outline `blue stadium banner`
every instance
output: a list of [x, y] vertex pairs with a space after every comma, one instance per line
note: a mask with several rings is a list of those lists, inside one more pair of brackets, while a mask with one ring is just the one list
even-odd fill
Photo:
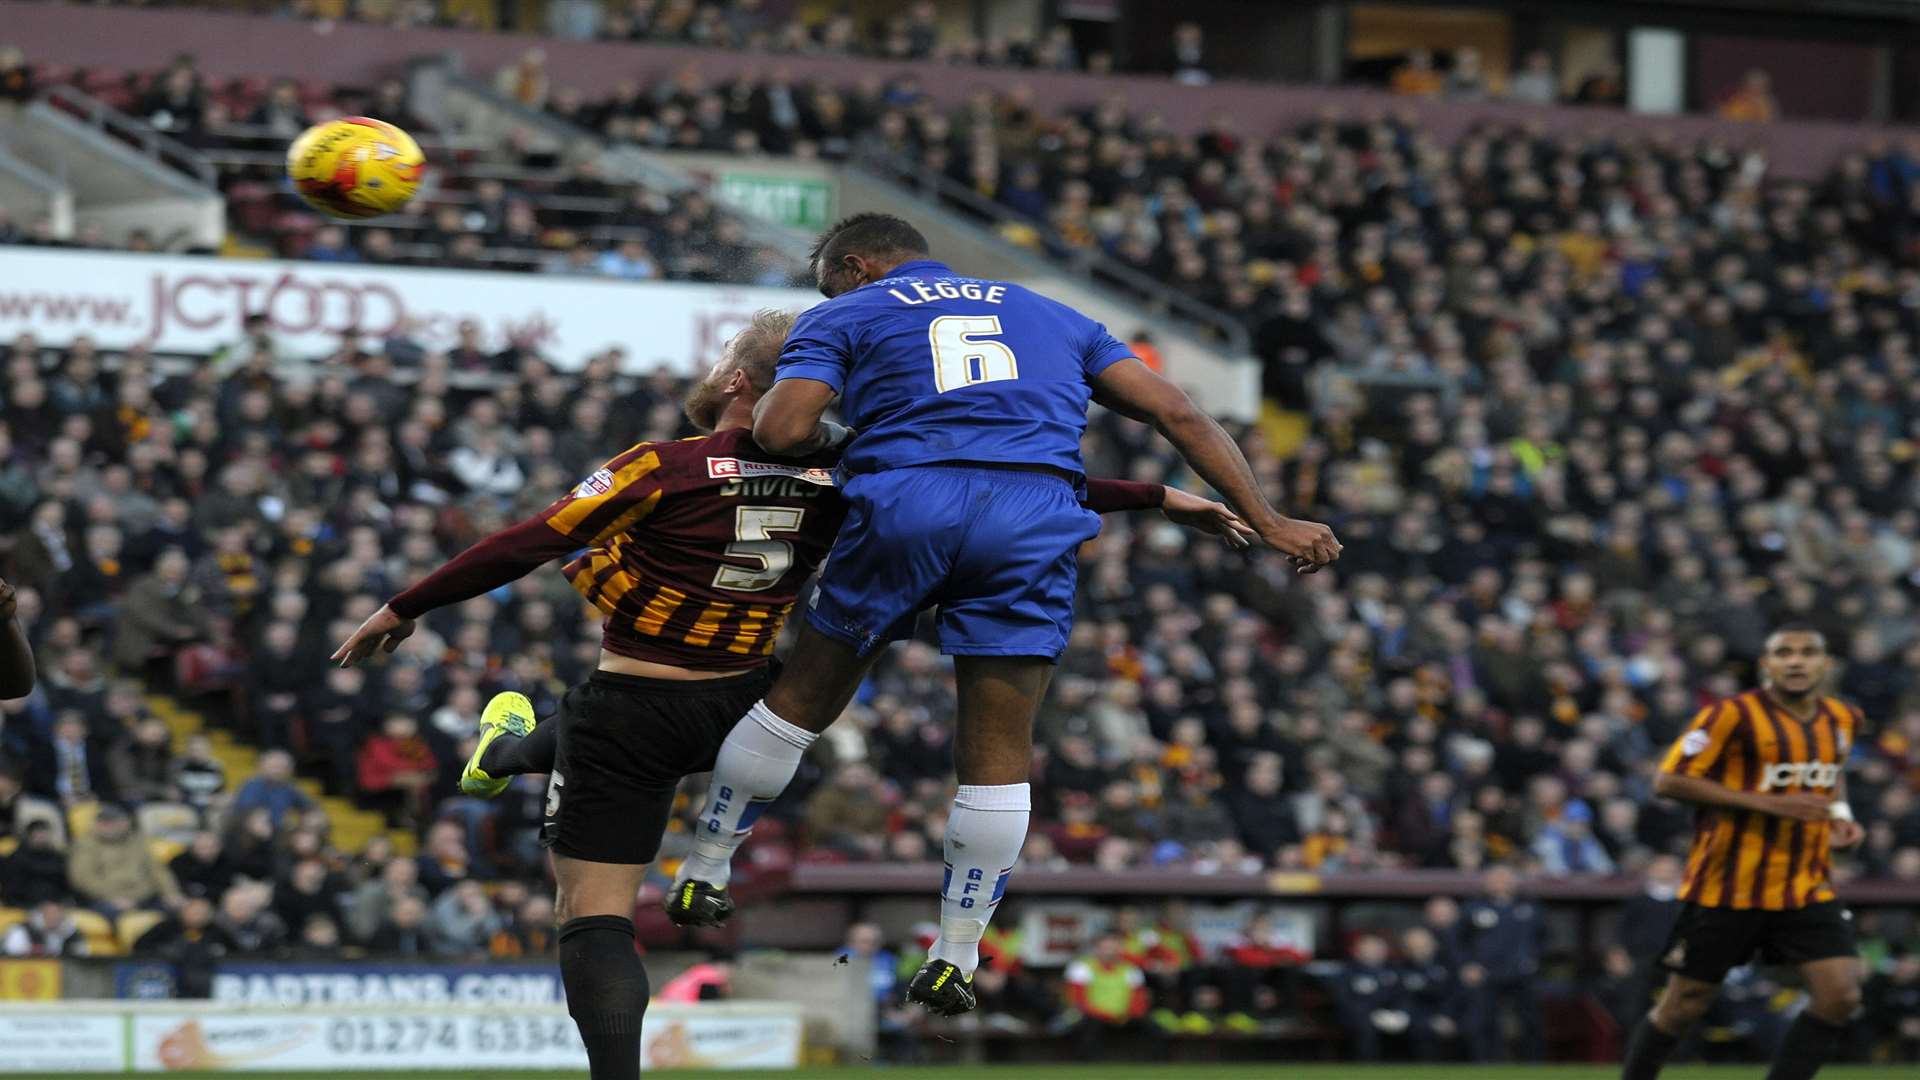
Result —
[[558, 968], [523, 965], [486, 964], [464, 965], [408, 965], [361, 962], [350, 964], [276, 964], [238, 963], [221, 965], [212, 979], [211, 997], [215, 1002], [255, 1006], [348, 1005], [415, 1005], [470, 1004], [497, 1006], [550, 1005], [565, 1002]]
[[160, 962], [123, 962], [113, 965], [114, 997], [122, 999], [157, 1000], [172, 999], [176, 989], [176, 972], [171, 964]]

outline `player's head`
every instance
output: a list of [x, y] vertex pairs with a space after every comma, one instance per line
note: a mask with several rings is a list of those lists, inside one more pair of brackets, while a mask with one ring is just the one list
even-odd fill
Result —
[[755, 313], [748, 326], [734, 335], [724, 347], [721, 359], [693, 386], [683, 404], [684, 413], [694, 425], [704, 431], [713, 432], [726, 405], [737, 399], [752, 404], [772, 387], [776, 361], [796, 316], [792, 312], [764, 309]]
[[1830, 662], [1824, 634], [1812, 626], [1795, 623], [1776, 628], [1766, 639], [1760, 664], [1763, 685], [1768, 689], [1789, 697], [1800, 697], [1815, 692], [1829, 674]]
[[820, 235], [810, 255], [810, 263], [820, 292], [831, 298], [880, 278], [900, 263], [929, 254], [926, 238], [910, 223], [896, 216], [878, 213], [861, 213], [842, 219]]

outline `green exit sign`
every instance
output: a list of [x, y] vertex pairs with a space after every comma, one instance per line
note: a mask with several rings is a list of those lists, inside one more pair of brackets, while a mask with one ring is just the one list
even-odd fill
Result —
[[833, 191], [831, 183], [826, 180], [749, 174], [721, 174], [718, 187], [719, 198], [730, 205], [752, 215], [783, 225], [809, 230], [823, 229], [831, 222], [833, 214]]

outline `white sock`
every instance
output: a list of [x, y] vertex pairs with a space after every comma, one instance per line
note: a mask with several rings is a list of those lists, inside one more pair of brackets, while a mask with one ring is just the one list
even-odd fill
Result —
[[1001, 898], [1012, 869], [1024, 845], [1030, 815], [1030, 784], [995, 786], [962, 785], [958, 789], [947, 827], [944, 847], [946, 872], [941, 901], [940, 936], [929, 950], [929, 957], [954, 964], [970, 978], [979, 964], [979, 945], [994, 909]]
[[695, 824], [694, 848], [679, 870], [676, 882], [694, 878], [720, 886], [729, 882], [731, 858], [762, 811], [787, 787], [807, 749], [819, 736], [780, 719], [763, 700], [756, 703], [730, 733], [718, 753], [707, 800]]

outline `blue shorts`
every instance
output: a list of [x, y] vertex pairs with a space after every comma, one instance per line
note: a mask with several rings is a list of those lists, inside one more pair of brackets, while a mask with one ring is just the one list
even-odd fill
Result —
[[962, 655], [1059, 656], [1072, 628], [1078, 547], [1100, 532], [1100, 516], [1085, 508], [1074, 485], [1054, 474], [951, 465], [914, 466], [854, 476], [840, 489], [850, 508], [811, 599], [807, 618], [817, 630], [858, 649], [862, 655], [909, 634], [918, 611], [937, 606], [942, 652]]

